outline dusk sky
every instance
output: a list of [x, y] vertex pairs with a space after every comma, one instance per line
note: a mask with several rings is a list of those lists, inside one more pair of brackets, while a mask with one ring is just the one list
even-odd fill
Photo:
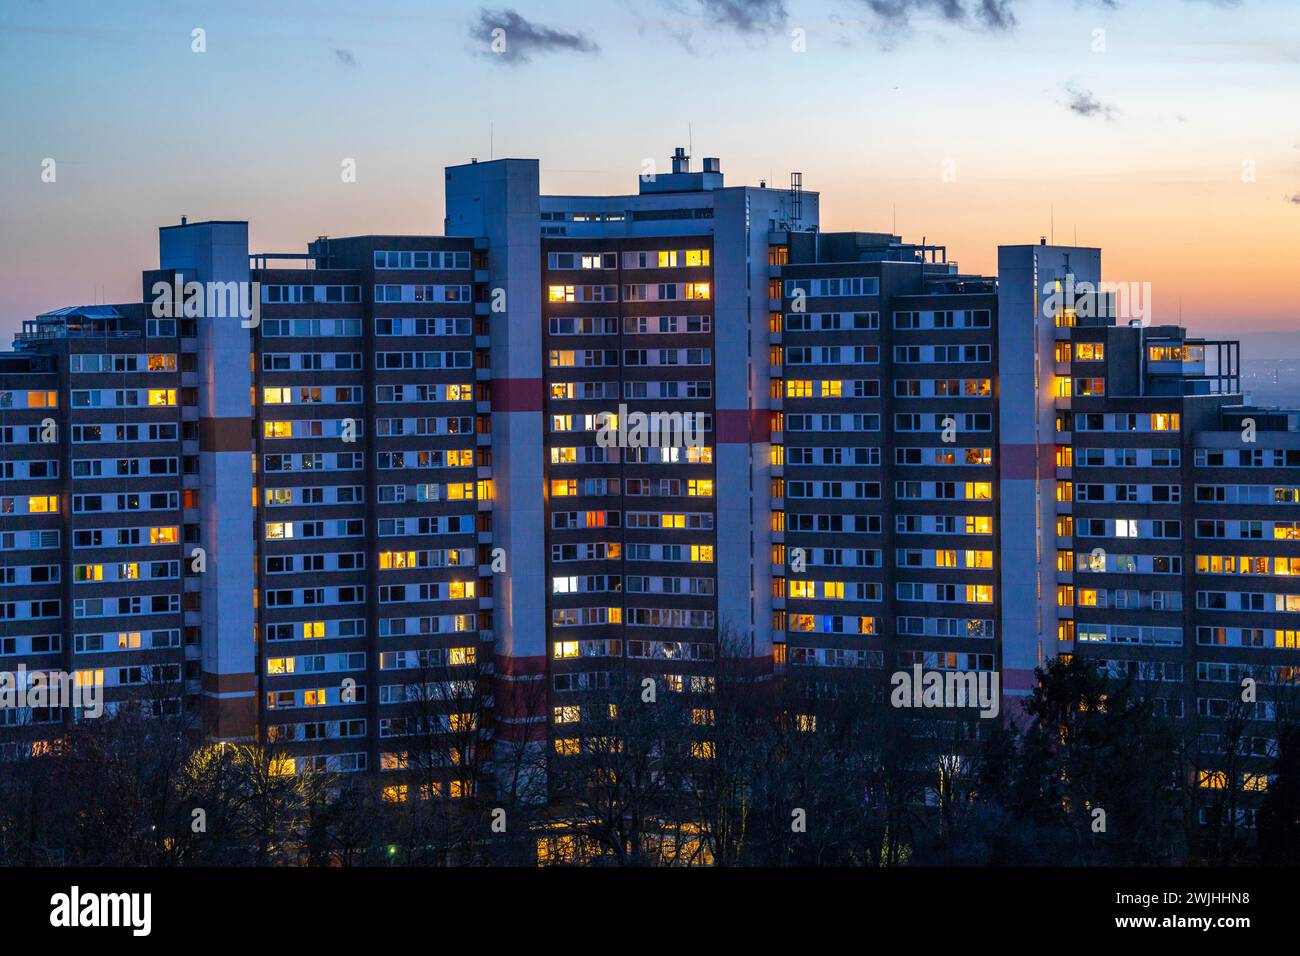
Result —
[[[1107, 279], [1152, 283], [1155, 322], [1183, 320], [1198, 332], [1294, 331], [1300, 324], [1300, 21], [1295, 0], [636, 0], [564, 3], [513, 0], [508, 8], [444, 2], [97, 0], [5, 0], [0, 24], [0, 338], [37, 312], [72, 304], [140, 299], [140, 270], [157, 264], [157, 227], [188, 218], [249, 219], [254, 251], [299, 251], [317, 234], [442, 232], [442, 167], [490, 155], [540, 158], [544, 192], [629, 193], [647, 156], [661, 163], [692, 134], [694, 157], [719, 156], [729, 184], [788, 184], [791, 169], [822, 195], [824, 229], [890, 230], [944, 244], [966, 270], [994, 270], [998, 243], [1032, 243], [1053, 228], [1057, 242], [1100, 245]], [[509, 24], [506, 55], [491, 53], [484, 31]], [[343, 159], [356, 159], [357, 182], [341, 181]], [[206, 52], [191, 51], [195, 28], [206, 32]], [[56, 181], [42, 182], [44, 159], [55, 160]]]

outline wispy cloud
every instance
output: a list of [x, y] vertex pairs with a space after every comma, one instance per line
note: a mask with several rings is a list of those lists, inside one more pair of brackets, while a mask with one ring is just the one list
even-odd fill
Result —
[[859, 0], [875, 18], [876, 24], [883, 32], [894, 34], [905, 32], [910, 28], [914, 17], [935, 16], [948, 23], [993, 32], [1005, 32], [1013, 30], [1017, 24], [1012, 0]]
[[1287, 202], [1293, 204], [1300, 205], [1300, 192], [1285, 197]]
[[698, 0], [704, 16], [715, 24], [741, 33], [752, 34], [771, 32], [784, 26], [788, 16], [784, 0]]
[[1080, 116], [1091, 118], [1098, 117], [1108, 120], [1112, 120], [1118, 111], [1116, 107], [1102, 102], [1089, 90], [1080, 88], [1068, 82], [1064, 87], [1068, 97], [1067, 106], [1069, 110]]
[[530, 62], [534, 55], [550, 53], [569, 53], [592, 54], [599, 52], [599, 45], [580, 32], [570, 32], [528, 20], [512, 9], [491, 10], [481, 7], [477, 21], [470, 26], [470, 37], [483, 45], [486, 55], [497, 57], [505, 64], [516, 65]]

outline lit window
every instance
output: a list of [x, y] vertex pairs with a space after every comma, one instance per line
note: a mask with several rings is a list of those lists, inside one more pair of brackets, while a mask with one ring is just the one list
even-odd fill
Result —
[[176, 406], [176, 389], [148, 389], [148, 404], [153, 407]]

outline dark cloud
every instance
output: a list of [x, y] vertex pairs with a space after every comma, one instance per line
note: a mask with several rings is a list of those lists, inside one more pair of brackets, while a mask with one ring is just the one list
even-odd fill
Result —
[[1286, 197], [1287, 201], [1292, 204], [1300, 205], [1300, 193], [1296, 193]]
[[717, 24], [744, 33], [764, 33], [779, 29], [786, 23], [787, 13], [784, 0], [698, 0], [705, 17]]
[[353, 53], [349, 50], [341, 48], [334, 48], [333, 53], [336, 60], [339, 64], [348, 67], [357, 67], [357, 62]]
[[[580, 32], [568, 32], [525, 19], [513, 9], [490, 10], [481, 7], [477, 21], [470, 26], [470, 37], [483, 45], [487, 55], [498, 57], [504, 62], [512, 65], [530, 62], [533, 55], [560, 52], [591, 54], [599, 52], [599, 46]], [[494, 43], [503, 44], [499, 51], [493, 48]], [[495, 34], [498, 29], [503, 34]]]
[[1069, 97], [1067, 105], [1070, 110], [1078, 115], [1089, 118], [1098, 117], [1111, 121], [1117, 111], [1113, 105], [1103, 103], [1090, 91], [1086, 89], [1081, 89], [1071, 84], [1066, 84], [1065, 89]]
[[1013, 0], [860, 0], [874, 16], [879, 26], [887, 32], [902, 32], [910, 27], [913, 16], [935, 15], [948, 22], [994, 32], [1005, 32], [1014, 29], [1017, 23], [1013, 8]]

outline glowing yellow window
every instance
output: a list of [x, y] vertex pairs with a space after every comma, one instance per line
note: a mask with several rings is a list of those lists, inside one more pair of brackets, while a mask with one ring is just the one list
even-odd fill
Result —
[[802, 398], [811, 397], [812, 393], [812, 382], [809, 380], [787, 380], [785, 383], [785, 395], [789, 398]]
[[573, 367], [575, 364], [575, 352], [571, 350], [550, 350], [549, 363], [551, 367]]
[[991, 483], [987, 482], [967, 482], [965, 486], [965, 498], [968, 500], [990, 500], [992, 496], [991, 489]]
[[293, 492], [291, 488], [265, 489], [265, 500], [267, 505], [289, 505], [293, 503]]
[[708, 479], [692, 479], [688, 481], [688, 495], [694, 497], [713, 497], [713, 481]]
[[402, 803], [407, 801], [409, 794], [408, 785], [404, 784], [386, 785], [382, 791], [382, 801], [388, 803]]
[[1180, 428], [1180, 415], [1177, 413], [1153, 413], [1151, 416], [1151, 429], [1154, 431], [1178, 431]]
[[551, 451], [551, 464], [565, 464], [576, 463], [577, 457], [575, 447], [552, 447]]
[[120, 632], [117, 637], [117, 643], [118, 649], [122, 650], [139, 649], [142, 645], [142, 636], [141, 632]]
[[713, 710], [706, 708], [693, 708], [691, 714], [691, 723], [698, 726], [711, 726], [714, 722], [714, 714]]
[[292, 422], [286, 421], [271, 421], [269, 420], [264, 422], [264, 436], [269, 439], [292, 437]]
[[815, 582], [800, 580], [791, 580], [788, 582], [790, 598], [811, 598], [815, 597]]
[[1223, 771], [1200, 770], [1198, 774], [1198, 786], [1202, 788], [1213, 789], [1222, 789], [1226, 787], [1227, 783], [1227, 774]]
[[447, 500], [451, 501], [468, 500], [473, 500], [474, 496], [474, 483], [470, 482], [464, 483], [452, 483], [447, 485]]
[[799, 732], [810, 733], [816, 732], [816, 715], [800, 714], [796, 716], [796, 725]]
[[696, 741], [691, 744], [690, 752], [692, 757], [699, 759], [713, 759], [715, 755], [715, 748], [713, 742], [709, 741]]
[[965, 520], [966, 534], [991, 534], [991, 517], [983, 516], [967, 516]]
[[58, 496], [29, 496], [28, 501], [28, 512], [33, 514], [52, 513], [58, 513]]
[[150, 543], [155, 545], [160, 544], [174, 544], [178, 542], [178, 527], [154, 527], [150, 529]]
[[823, 582], [823, 596], [828, 599], [843, 599], [844, 593], [844, 582]]
[[564, 659], [577, 658], [579, 655], [579, 644], [575, 641], [562, 641], [553, 643], [553, 655], [555, 659]]
[[325, 622], [321, 621], [309, 621], [302, 623], [302, 635], [303, 639], [318, 639], [325, 637]]
[[841, 397], [842, 393], [842, 381], [838, 380], [825, 380], [821, 382], [821, 397], [825, 398], [832, 397]]
[[714, 559], [713, 554], [713, 546], [709, 545], [691, 545], [691, 561], [702, 563], [712, 563]]
[[685, 250], [685, 265], [689, 267], [710, 265], [710, 250], [706, 249], [698, 250]]
[[170, 406], [176, 406], [176, 389], [148, 389], [148, 404], [155, 407]]
[[1245, 773], [1243, 776], [1243, 782], [1242, 789], [1246, 791], [1259, 792], [1268, 790], [1268, 778], [1266, 774], [1252, 773]]
[[571, 723], [580, 721], [581, 717], [581, 710], [579, 706], [575, 705], [568, 705], [554, 707], [554, 722], [558, 724]]
[[577, 483], [575, 479], [569, 479], [565, 480], [553, 480], [552, 485], [551, 492], [553, 496], [558, 497], [573, 496], [577, 494]]
[[152, 353], [147, 356], [146, 366], [148, 371], [153, 372], [167, 372], [176, 370], [176, 355], [169, 353]]
[[102, 687], [104, 683], [104, 671], [101, 669], [85, 669], [74, 672], [74, 685], [78, 688], [84, 688], [92, 686]]
[[858, 624], [857, 633], [867, 635], [873, 635], [877, 633], [876, 622], [876, 618], [869, 616], [860, 616], [858, 619]]
[[558, 738], [554, 741], [556, 753], [563, 756], [572, 756], [580, 753], [580, 742], [578, 738]]
[[448, 599], [457, 599], [474, 598], [476, 591], [476, 582], [471, 581], [467, 582], [453, 581], [448, 583]]
[[327, 690], [322, 687], [317, 689], [308, 689], [303, 691], [303, 702], [304, 706], [324, 706], [327, 702]]
[[448, 656], [449, 663], [454, 666], [461, 666], [475, 663], [476, 659], [476, 648], [472, 647], [461, 647], [449, 649]]
[[678, 258], [677, 253], [674, 249], [673, 251], [659, 251], [657, 256], [658, 266], [662, 268], [667, 267], [674, 267], [678, 265]]
[[967, 550], [965, 554], [966, 567], [973, 568], [988, 569], [992, 567], [992, 551], [987, 551]]
[[687, 283], [685, 290], [685, 298], [689, 300], [705, 300], [710, 298], [710, 283]]
[[118, 565], [118, 577], [122, 580], [139, 580], [140, 572], [138, 563], [130, 562], [132, 563], [122, 563]]
[[103, 565], [79, 565], [74, 570], [74, 580], [79, 581], [103, 581]]
[[1104, 343], [1092, 343], [1082, 342], [1077, 344], [1076, 349], [1076, 354], [1079, 361], [1100, 361], [1104, 360]]
[[607, 609], [607, 622], [613, 624], [622, 624], [622, 608], [618, 607], [612, 607]]
[[287, 387], [266, 387], [263, 391], [263, 402], [268, 405], [285, 404], [291, 403], [291, 389]]
[[992, 599], [992, 585], [982, 585], [972, 584], [966, 586], [966, 598], [969, 603], [991, 603]]
[[266, 540], [283, 540], [293, 538], [293, 523], [270, 522], [267, 523], [265, 532]]
[[267, 675], [281, 675], [294, 673], [296, 658], [290, 657], [284, 657], [282, 658], [271, 658], [267, 660]]
[[27, 391], [27, 408], [57, 408], [57, 392], [53, 391]]
[[447, 401], [467, 401], [472, 399], [472, 386], [468, 384], [451, 384], [446, 386], [446, 390], [445, 397]]
[[1098, 604], [1098, 591], [1095, 589], [1079, 589], [1077, 592], [1077, 602], [1078, 606], [1089, 607], [1096, 607]]
[[956, 551], [940, 549], [935, 552], [935, 566], [941, 568], [952, 568], [957, 566]]

